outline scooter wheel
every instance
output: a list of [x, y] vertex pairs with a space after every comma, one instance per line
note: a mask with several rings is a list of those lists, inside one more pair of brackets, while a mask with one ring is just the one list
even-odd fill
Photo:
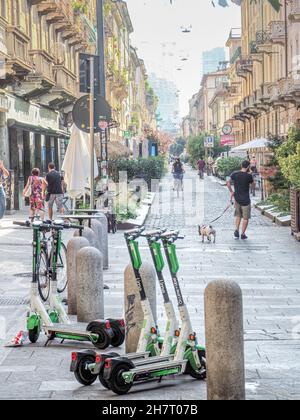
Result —
[[[104, 362], [103, 364], [100, 371], [99, 376], [99, 380], [102, 386], [107, 389], [110, 389], [109, 386], [108, 382], [103, 378], [104, 368]], [[120, 355], [116, 353], [109, 353], [105, 356], [108, 358], [113, 358], [120, 357]]]
[[87, 365], [96, 363], [95, 362], [95, 357], [91, 356], [92, 355], [87, 355], [87, 356], [81, 359], [78, 364], [76, 370], [74, 374], [76, 379], [81, 385], [86, 386], [91, 386], [97, 379], [97, 375], [93, 374], [87, 367]]
[[194, 370], [190, 364], [189, 362], [188, 362], [186, 370], [186, 374], [188, 374], [193, 378], [199, 380], [205, 380], [207, 376], [206, 365], [206, 354], [205, 350], [198, 350], [198, 354], [201, 364], [201, 370]]
[[29, 330], [28, 333], [29, 341], [33, 344], [37, 343], [38, 340], [40, 335], [40, 332], [38, 327], [36, 327], [32, 330]]
[[98, 335], [98, 340], [95, 344], [94, 342], [95, 347], [101, 350], [104, 350], [108, 348], [111, 344], [111, 338], [107, 333], [104, 328], [105, 327], [97, 326], [96, 325], [91, 328], [90, 332]]
[[124, 343], [125, 339], [125, 335], [123, 331], [121, 330], [117, 321], [111, 321], [110, 319], [110, 323], [113, 333], [114, 334], [112, 339], [111, 340], [111, 346], [116, 348], [121, 346]]
[[116, 364], [111, 373], [111, 377], [108, 381], [109, 389], [118, 395], [124, 395], [128, 393], [132, 387], [132, 383], [129, 384], [125, 383], [124, 378], [123, 380], [122, 374], [131, 370], [132, 368], [131, 364], [123, 361], [119, 362], [121, 363]]

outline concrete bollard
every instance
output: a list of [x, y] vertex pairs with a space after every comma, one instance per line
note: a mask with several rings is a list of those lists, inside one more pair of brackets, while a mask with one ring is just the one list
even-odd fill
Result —
[[[86, 226], [85, 226], [83, 231], [82, 232], [82, 237], [86, 238], [88, 241], [91, 247], [95, 247], [96, 248], [100, 251], [100, 244], [96, 236], [96, 235], [92, 229]], [[78, 237], [80, 236], [79, 231], [75, 231], [74, 233], [74, 237]]]
[[[133, 270], [131, 265], [128, 265], [125, 271], [125, 283], [124, 287], [125, 291], [125, 311], [126, 333], [126, 353], [133, 353], [137, 351], [138, 343], [142, 327], [144, 316], [140, 301], [140, 296]], [[156, 284], [156, 274], [152, 264], [146, 263], [142, 265], [141, 274], [146, 293], [151, 305], [155, 320], [157, 320]]]
[[68, 311], [69, 315], [77, 315], [77, 300], [76, 279], [76, 275], [77, 267], [76, 269], [77, 259], [77, 254], [81, 249], [85, 247], [89, 247], [89, 243], [87, 239], [82, 237], [74, 237], [68, 242], [67, 249], [67, 268], [68, 290]]
[[98, 221], [96, 220], [92, 220], [91, 224], [91, 228], [94, 233], [95, 233], [98, 243], [100, 252], [103, 254], [103, 250], [104, 246], [103, 241], [103, 228], [102, 224]]
[[90, 322], [99, 319], [104, 319], [104, 301], [103, 278], [103, 257], [98, 249], [91, 247], [87, 247], [80, 250], [77, 255], [77, 306], [78, 322]]
[[243, 322], [243, 305], [242, 292], [239, 286], [235, 282], [215, 281], [208, 285], [205, 292], [205, 319], [206, 339], [208, 400], [245, 400], [246, 396], [245, 389], [244, 337]]
[[104, 266], [104, 270], [108, 270], [109, 268], [109, 257], [108, 238], [108, 221], [106, 215], [100, 212], [101, 213], [97, 213], [97, 221], [101, 223], [103, 230], [103, 242], [102, 240], [103, 248], [103, 256], [104, 260], [103, 262]]

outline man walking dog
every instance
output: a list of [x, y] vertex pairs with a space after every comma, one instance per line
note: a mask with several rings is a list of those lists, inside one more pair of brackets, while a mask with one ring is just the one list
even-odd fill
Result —
[[[247, 160], [242, 163], [241, 171], [234, 172], [230, 177], [230, 178], [227, 182], [227, 186], [230, 192], [232, 199], [235, 198], [235, 205], [236, 229], [234, 233], [235, 238], [244, 240], [248, 239], [246, 233], [251, 217], [251, 207], [250, 188], [254, 183], [253, 177], [250, 173], [250, 169], [251, 163]], [[242, 233], [240, 237], [240, 228], [242, 222]], [[232, 187], [232, 183], [234, 186], [234, 192]]]

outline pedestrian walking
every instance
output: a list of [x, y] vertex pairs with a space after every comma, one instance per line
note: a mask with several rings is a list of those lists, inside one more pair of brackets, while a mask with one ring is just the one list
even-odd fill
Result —
[[0, 160], [0, 221], [4, 216], [6, 208], [6, 194], [4, 188], [4, 183], [7, 178], [9, 178], [10, 175], [8, 170], [6, 169], [2, 160]]
[[200, 179], [204, 179], [204, 173], [206, 165], [206, 164], [203, 158], [200, 158], [198, 162], [197, 163], [199, 174]]
[[32, 175], [28, 179], [27, 183], [23, 192], [23, 196], [29, 198], [30, 202], [30, 217], [32, 220], [38, 215], [44, 221], [45, 215], [45, 192], [47, 187], [47, 183], [45, 179], [40, 176], [40, 171], [37, 167], [32, 170]]
[[[241, 171], [237, 171], [232, 174], [227, 182], [227, 185], [231, 195], [231, 199], [235, 198], [235, 205], [236, 229], [234, 233], [235, 238], [240, 239], [240, 227], [242, 222], [242, 230], [241, 239], [244, 240], [248, 239], [246, 233], [251, 217], [251, 206], [250, 189], [254, 182], [253, 176], [251, 175], [250, 170], [251, 163], [247, 160], [242, 163]], [[232, 185], [234, 183], [234, 190], [233, 192]]]
[[180, 182], [181, 188], [183, 192], [183, 179], [185, 171], [184, 166], [180, 159], [181, 158], [176, 158], [172, 168], [172, 172], [174, 179], [174, 192], [177, 188], [178, 182]]
[[53, 210], [54, 204], [56, 204], [57, 210], [60, 214], [64, 214], [64, 208], [63, 204], [64, 196], [61, 177], [60, 173], [56, 169], [54, 163], [50, 163], [48, 166], [49, 171], [46, 177], [47, 187], [47, 196], [46, 200], [48, 203], [48, 211], [49, 219], [52, 220], [53, 218]]

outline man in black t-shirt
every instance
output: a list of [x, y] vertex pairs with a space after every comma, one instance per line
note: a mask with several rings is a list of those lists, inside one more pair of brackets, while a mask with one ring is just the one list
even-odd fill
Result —
[[[246, 233], [251, 217], [251, 208], [250, 187], [254, 184], [254, 180], [250, 173], [250, 165], [251, 165], [249, 161], [243, 161], [241, 171], [234, 172], [230, 177], [227, 183], [228, 188], [231, 194], [231, 198], [235, 200], [235, 206], [236, 210], [235, 214], [236, 220], [236, 229], [234, 233], [235, 238], [240, 239], [240, 226], [243, 219], [241, 239], [245, 240], [249, 238], [247, 238]], [[234, 192], [232, 186], [232, 182], [234, 185]]]
[[52, 162], [48, 166], [49, 171], [46, 177], [47, 184], [48, 184], [47, 188], [48, 198], [48, 207], [49, 219], [52, 220], [53, 218], [53, 209], [54, 203], [56, 203], [57, 209], [60, 213], [60, 214], [64, 214], [63, 200], [64, 196], [62, 187], [61, 176], [59, 172], [55, 170], [55, 166]]

